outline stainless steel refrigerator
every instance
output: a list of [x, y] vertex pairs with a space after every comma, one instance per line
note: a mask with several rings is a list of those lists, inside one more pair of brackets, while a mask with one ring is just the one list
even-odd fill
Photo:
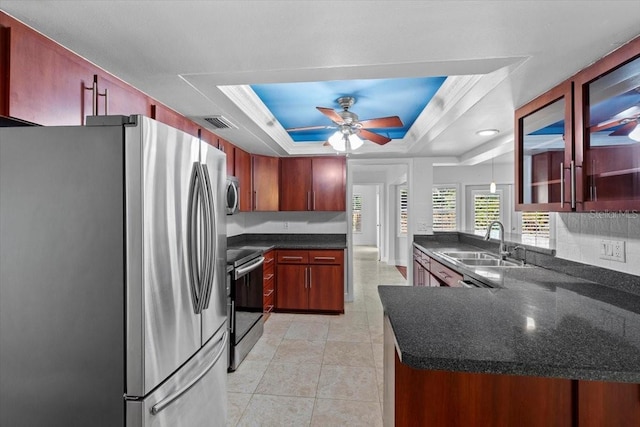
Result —
[[192, 136], [142, 116], [107, 116], [88, 118], [88, 126], [0, 128], [0, 426], [222, 426], [226, 424], [227, 329], [226, 324], [226, 220], [225, 207], [226, 161], [223, 153]]

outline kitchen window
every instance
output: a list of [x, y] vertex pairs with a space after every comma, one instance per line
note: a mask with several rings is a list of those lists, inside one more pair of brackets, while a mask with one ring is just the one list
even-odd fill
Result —
[[362, 233], [362, 195], [358, 194], [354, 194], [352, 198], [352, 232], [357, 233]]
[[399, 235], [406, 235], [408, 228], [408, 190], [406, 186], [398, 186], [399, 211], [399, 222], [398, 227], [399, 231]]
[[476, 192], [473, 196], [473, 228], [475, 234], [484, 234], [492, 221], [500, 220], [501, 194], [499, 193], [492, 193], [488, 192]]
[[432, 222], [433, 231], [455, 231], [457, 228], [457, 187], [453, 186], [441, 186], [439, 187], [434, 187], [432, 193]]
[[550, 217], [549, 212], [522, 212], [521, 223], [521, 234], [523, 243], [538, 246], [545, 243], [548, 244], [550, 237]]

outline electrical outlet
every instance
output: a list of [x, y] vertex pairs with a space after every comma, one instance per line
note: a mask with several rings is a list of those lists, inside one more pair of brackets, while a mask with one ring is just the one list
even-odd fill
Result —
[[599, 257], [602, 259], [611, 260], [621, 262], [625, 262], [625, 241], [609, 240], [601, 240], [599, 244]]
[[288, 230], [289, 228], [289, 222], [285, 221], [283, 224], [285, 230]]
[[625, 259], [625, 241], [612, 241], [612, 260], [622, 262], [626, 262]]

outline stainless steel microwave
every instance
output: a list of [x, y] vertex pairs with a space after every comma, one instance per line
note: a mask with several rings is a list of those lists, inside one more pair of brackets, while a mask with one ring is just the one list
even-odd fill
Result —
[[226, 211], [227, 215], [231, 215], [239, 212], [239, 208], [240, 202], [239, 198], [240, 194], [239, 187], [239, 182], [237, 178], [232, 176], [228, 176], [226, 183]]

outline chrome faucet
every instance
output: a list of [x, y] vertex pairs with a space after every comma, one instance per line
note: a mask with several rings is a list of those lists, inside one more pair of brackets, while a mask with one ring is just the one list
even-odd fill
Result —
[[520, 246], [521, 245], [517, 245], [512, 248], [515, 254], [517, 250], [521, 250], [523, 251], [522, 262], [523, 265], [526, 264], [526, 255], [527, 251], [526, 247]]
[[506, 257], [511, 254], [507, 250], [504, 240], [504, 227], [501, 222], [496, 220], [491, 222], [488, 227], [485, 235], [483, 240], [489, 240], [491, 231], [494, 225], [497, 224], [499, 227], [499, 238], [500, 240], [499, 253], [502, 259], [506, 259]]

